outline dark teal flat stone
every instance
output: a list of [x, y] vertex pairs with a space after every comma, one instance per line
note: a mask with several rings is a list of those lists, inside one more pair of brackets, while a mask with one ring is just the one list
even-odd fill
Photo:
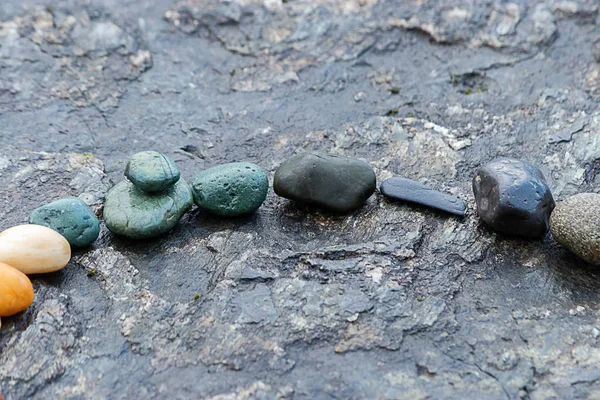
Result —
[[56, 231], [66, 238], [69, 243], [72, 247], [86, 247], [92, 244], [99, 236], [100, 228], [98, 219], [90, 207], [81, 199], [74, 197], [67, 197], [42, 206], [36, 209], [30, 214], [29, 223], [46, 226]]
[[155, 193], [164, 191], [174, 185], [180, 178], [180, 173], [174, 161], [162, 154], [154, 151], [145, 151], [134, 154], [130, 159], [125, 169], [125, 175], [135, 186], [143, 191], [150, 193]]
[[141, 239], [155, 237], [165, 234], [175, 227], [184, 213], [190, 209], [193, 204], [191, 189], [185, 180], [181, 179], [175, 185], [163, 192], [155, 194], [150, 194], [140, 190], [127, 180], [122, 181], [111, 189], [107, 194], [104, 209], [104, 221], [109, 230], [113, 233], [134, 239]]
[[244, 215], [252, 213], [258, 209], [266, 198], [269, 184], [267, 174], [256, 164], [244, 162], [237, 162], [217, 166], [206, 170], [197, 175], [193, 181], [192, 188], [195, 203], [201, 208], [217, 215], [230, 217]]

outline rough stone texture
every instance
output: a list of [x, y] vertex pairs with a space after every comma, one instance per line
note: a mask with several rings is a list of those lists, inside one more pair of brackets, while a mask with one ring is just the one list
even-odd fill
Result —
[[477, 208], [477, 213], [490, 228], [502, 234], [531, 238], [539, 238], [544, 236], [549, 228], [549, 217], [555, 205], [554, 198], [543, 174], [539, 168], [525, 161], [507, 158], [498, 158], [484, 165], [478, 169], [473, 178], [473, 191]]
[[551, 215], [550, 224], [550, 228], [554, 239], [559, 243], [575, 253], [577, 255], [588, 262], [596, 265], [600, 265], [600, 194], [594, 193], [582, 193], [571, 196], [559, 203]]
[[380, 186], [380, 190], [381, 194], [393, 200], [400, 200], [433, 208], [460, 216], [464, 216], [466, 211], [466, 203], [458, 198], [449, 194], [437, 191], [416, 181], [410, 179], [398, 177], [393, 177], [385, 180]]
[[364, 205], [365, 201], [376, 191], [376, 176], [370, 165], [358, 159], [322, 152], [305, 152], [294, 156], [278, 167], [274, 175], [273, 188], [276, 194], [294, 201], [301, 205], [314, 205], [334, 212], [345, 213], [352, 211]]
[[[589, 49], [599, 36], [597, 0], [431, 1], [323, 0], [306, 1], [110, 0], [0, 0], [0, 230], [27, 220], [28, 213], [51, 198], [79, 194], [89, 204], [99, 205], [109, 186], [120, 179], [130, 153], [154, 147], [175, 160], [186, 179], [209, 166], [242, 159], [261, 164], [269, 173], [298, 151], [320, 150], [369, 160], [380, 181], [398, 174], [431, 186], [444, 181], [445, 191], [469, 201], [469, 210], [475, 209], [469, 185], [477, 167], [499, 156], [527, 159], [542, 169], [558, 201], [576, 192], [597, 192], [600, 184], [600, 115], [598, 105], [600, 68]], [[0, 391], [7, 399], [154, 398], [262, 399], [387, 398], [586, 399], [600, 391], [599, 310], [600, 274], [553, 241], [527, 242], [492, 234], [471, 211], [462, 220], [397, 205], [373, 195], [359, 211], [347, 216], [305, 212], [271, 193], [262, 207], [250, 217], [224, 221], [192, 210], [167, 237], [140, 243], [108, 235], [105, 227], [89, 251], [79, 251], [63, 271], [34, 279], [36, 300], [26, 313], [2, 320], [0, 335]], [[553, 142], [558, 132], [571, 131], [566, 141]]]
[[106, 226], [113, 233], [133, 239], [143, 239], [156, 237], [165, 234], [175, 227], [184, 213], [192, 207], [193, 201], [191, 189], [185, 180], [180, 180], [164, 192], [153, 194], [147, 193], [139, 189], [131, 182], [127, 180], [123, 180], [112, 188], [107, 194], [103, 215]]
[[268, 192], [269, 183], [267, 174], [261, 167], [252, 163], [240, 162], [219, 165], [203, 171], [196, 176], [191, 184], [195, 204], [201, 208], [214, 214], [224, 216], [241, 216], [255, 212], [265, 200]]
[[29, 223], [46, 226], [58, 232], [65, 237], [72, 247], [86, 247], [90, 245], [98, 238], [100, 231], [100, 225], [97, 217], [86, 203], [81, 199], [74, 197], [66, 197], [41, 206], [32, 211], [29, 217]]

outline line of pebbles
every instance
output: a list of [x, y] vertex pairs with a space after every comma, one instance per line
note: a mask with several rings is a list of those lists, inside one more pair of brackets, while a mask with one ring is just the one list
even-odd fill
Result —
[[[107, 192], [103, 215], [104, 223], [112, 233], [132, 239], [145, 239], [163, 235], [175, 227], [183, 215], [195, 204], [201, 209], [218, 216], [233, 217], [251, 214], [259, 208], [266, 198], [269, 184], [267, 174], [256, 164], [245, 162], [224, 164], [203, 171], [189, 184], [182, 178], [176, 164], [169, 157], [154, 151], [146, 151], [132, 155], [125, 169], [126, 178]], [[557, 205], [542, 173], [538, 168], [524, 161], [500, 157], [478, 169], [473, 180], [473, 188], [478, 216], [491, 228], [499, 233], [527, 238], [542, 238], [550, 230], [555, 240], [589, 263], [600, 266], [600, 194], [584, 193], [572, 196]], [[79, 198], [67, 197], [39, 207], [30, 214], [29, 224], [16, 226], [0, 233], [0, 317], [10, 316], [28, 308], [34, 300], [34, 292], [27, 274], [49, 273], [64, 268], [70, 260], [71, 248], [86, 248], [100, 236], [100, 222], [92, 210]], [[273, 187], [276, 194], [302, 204], [309, 204], [338, 213], [346, 213], [359, 208], [376, 190], [376, 175], [368, 163], [352, 158], [318, 152], [310, 152], [293, 156], [275, 171]], [[395, 177], [384, 180], [379, 191], [389, 199], [409, 202], [436, 209], [458, 216], [464, 216], [467, 208], [461, 199], [406, 178]]]

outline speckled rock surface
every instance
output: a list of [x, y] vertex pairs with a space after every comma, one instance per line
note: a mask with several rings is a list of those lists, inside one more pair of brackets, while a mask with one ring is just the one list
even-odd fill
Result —
[[543, 174], [536, 166], [521, 160], [506, 158], [498, 158], [478, 169], [473, 179], [473, 190], [478, 214], [485, 223], [494, 230], [504, 234], [530, 238], [538, 238], [544, 236], [548, 230], [550, 215], [555, 205], [554, 199]]
[[46, 226], [58, 232], [65, 237], [72, 247], [86, 247], [90, 245], [98, 238], [100, 231], [100, 225], [97, 217], [88, 205], [81, 199], [74, 197], [66, 197], [52, 202], [39, 207], [30, 213], [29, 219], [29, 223]]
[[185, 180], [180, 180], [170, 188], [163, 192], [155, 194], [151, 194], [141, 191], [128, 180], [124, 180], [117, 184], [107, 193], [104, 208], [104, 223], [111, 232], [133, 239], [145, 239], [163, 235], [175, 227], [184, 213], [190, 209], [193, 203], [192, 194], [189, 186]]
[[275, 171], [273, 186], [275, 193], [281, 196], [303, 204], [315, 205], [336, 212], [343, 213], [351, 211], [361, 206], [374, 193], [376, 186], [376, 176], [371, 167], [366, 163], [358, 159], [321, 152], [300, 153], [286, 161]]
[[168, 157], [155, 151], [143, 151], [135, 154], [131, 156], [125, 168], [125, 176], [138, 188], [143, 191], [150, 193], [155, 193], [164, 191], [174, 185], [180, 178], [180, 173], [175, 163]]
[[267, 174], [256, 164], [244, 162], [235, 162], [212, 167], [197, 174], [191, 184], [195, 204], [203, 209], [220, 216], [239, 216], [253, 213], [259, 208], [266, 198], [269, 185]]
[[582, 193], [568, 197], [557, 205], [552, 214], [550, 220], [550, 227], [553, 238], [559, 243], [571, 251], [584, 260], [592, 264], [600, 265], [600, 194], [594, 193]]
[[92, 251], [78, 251], [62, 271], [33, 279], [37, 298], [24, 314], [3, 319], [0, 334], [0, 391], [9, 400], [34, 399], [237, 399], [492, 399], [587, 399], [599, 392], [600, 273], [552, 240], [528, 241], [493, 234], [477, 217], [470, 183], [478, 167], [500, 156], [525, 159], [543, 170], [557, 202], [575, 193], [597, 191], [600, 186], [600, 80], [600, 68], [590, 49], [599, 35], [597, 0], [438, 0], [420, 1], [392, 0], [220, 1], [196, 0], [1, 0], [0, 13], [0, 230], [26, 222], [30, 212], [51, 199], [77, 195], [101, 215], [102, 197], [119, 180], [131, 153], [156, 148], [176, 161], [184, 178], [207, 167], [242, 159], [261, 165], [271, 177], [280, 164], [301, 151], [325, 151], [369, 161], [380, 181], [399, 175], [428, 184], [443, 183], [444, 190], [468, 201], [468, 213], [462, 220], [395, 204], [374, 195], [355, 213], [340, 215], [299, 208], [270, 191], [264, 204], [248, 218], [223, 219], [198, 210], [186, 213], [170, 234], [150, 241], [132, 241], [109, 233], [104, 225]]

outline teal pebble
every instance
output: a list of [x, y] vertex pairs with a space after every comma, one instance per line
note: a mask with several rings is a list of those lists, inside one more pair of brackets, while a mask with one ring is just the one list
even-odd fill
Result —
[[36, 209], [30, 214], [29, 223], [46, 226], [56, 231], [66, 238], [72, 247], [86, 247], [90, 245], [98, 238], [100, 231], [100, 227], [98, 219], [94, 213], [84, 201], [75, 197], [67, 197], [42, 206]]
[[181, 179], [174, 185], [162, 193], [152, 194], [141, 191], [129, 181], [125, 180], [113, 187], [107, 194], [104, 209], [104, 221], [109, 230], [113, 233], [134, 239], [141, 239], [159, 236], [166, 233], [175, 227], [183, 214], [191, 208], [193, 204], [191, 189], [185, 180]]
[[174, 185], [180, 178], [180, 173], [174, 161], [162, 154], [155, 151], [145, 151], [134, 154], [129, 160], [125, 169], [125, 175], [135, 186], [143, 191], [150, 193], [155, 193], [163, 191]]
[[258, 209], [266, 198], [268, 189], [268, 176], [258, 165], [245, 162], [238, 162], [217, 166], [206, 170], [197, 175], [193, 181], [192, 188], [195, 203], [201, 208], [217, 215], [224, 216], [238, 216], [252, 213]]

